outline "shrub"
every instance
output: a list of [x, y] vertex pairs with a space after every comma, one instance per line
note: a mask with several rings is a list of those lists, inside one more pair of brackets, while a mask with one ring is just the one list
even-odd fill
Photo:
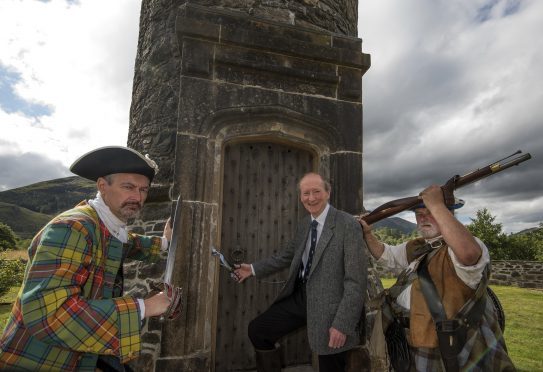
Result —
[[22, 282], [25, 270], [25, 265], [24, 261], [18, 259], [14, 260], [2, 258], [0, 256], [0, 297], [4, 295], [9, 292], [10, 288], [16, 286], [20, 286]]
[[10, 249], [16, 249], [16, 245], [17, 241], [16, 236], [12, 230], [9, 226], [1, 222], [0, 223], [0, 251], [4, 251]]

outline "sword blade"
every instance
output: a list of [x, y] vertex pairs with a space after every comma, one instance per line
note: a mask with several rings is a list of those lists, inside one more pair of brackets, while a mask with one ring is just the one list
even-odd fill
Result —
[[178, 225], [181, 220], [181, 206], [182, 202], [181, 197], [179, 195], [175, 209], [174, 218], [172, 222], [172, 239], [169, 246], [166, 267], [164, 275], [164, 282], [171, 285], [171, 283], [173, 272], [177, 247], [179, 231]]

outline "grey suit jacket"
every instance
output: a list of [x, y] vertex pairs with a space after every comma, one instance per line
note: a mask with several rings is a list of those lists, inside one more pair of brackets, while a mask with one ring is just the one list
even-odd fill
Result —
[[[366, 289], [367, 275], [366, 249], [361, 227], [354, 217], [330, 206], [320, 238], [317, 244], [306, 286], [307, 298], [307, 328], [309, 344], [313, 352], [322, 355], [338, 353], [352, 348], [359, 344], [359, 329]], [[269, 275], [290, 266], [288, 279], [275, 301], [279, 301], [293, 293], [301, 259], [307, 241], [311, 219], [309, 215], [299, 222], [295, 236], [280, 254], [252, 263], [257, 278]], [[346, 343], [341, 349], [328, 348], [330, 326], [347, 335]]]

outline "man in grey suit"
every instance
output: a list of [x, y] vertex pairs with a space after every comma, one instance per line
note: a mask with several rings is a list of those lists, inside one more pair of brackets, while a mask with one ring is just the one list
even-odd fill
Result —
[[367, 267], [364, 242], [361, 228], [354, 217], [329, 205], [330, 185], [320, 174], [308, 173], [302, 177], [298, 185], [301, 202], [310, 214], [300, 221], [294, 238], [281, 253], [250, 264], [237, 265], [235, 272], [236, 279], [241, 282], [252, 276], [263, 277], [289, 267], [288, 279], [274, 303], [264, 312], [249, 323], [249, 337], [256, 351], [257, 371], [262, 372], [281, 371], [280, 352], [275, 345], [279, 339], [289, 333], [307, 325], [308, 339], [312, 351], [318, 354], [320, 372], [340, 372], [345, 370], [348, 351], [359, 344], [359, 329], [366, 289]]

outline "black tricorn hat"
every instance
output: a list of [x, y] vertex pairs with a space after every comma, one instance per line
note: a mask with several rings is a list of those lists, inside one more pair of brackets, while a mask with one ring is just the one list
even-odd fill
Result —
[[119, 146], [106, 146], [91, 151], [83, 155], [79, 158], [71, 165], [70, 170], [73, 173], [84, 178], [94, 181], [101, 177], [117, 173], [132, 173], [144, 175], [152, 181], [158, 169], [156, 163], [147, 156], [144, 156], [131, 148]]

